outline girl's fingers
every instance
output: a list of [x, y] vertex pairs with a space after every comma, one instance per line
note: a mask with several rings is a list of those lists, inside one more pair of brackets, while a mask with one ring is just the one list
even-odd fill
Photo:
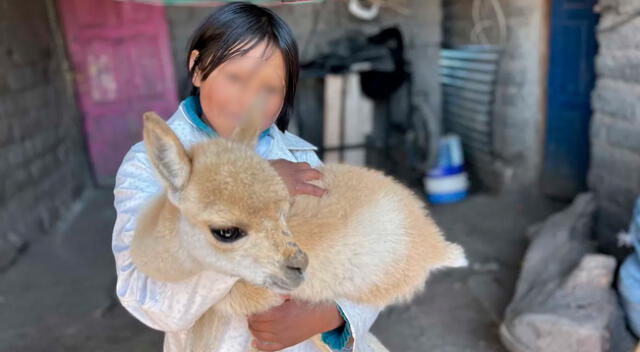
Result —
[[305, 162], [298, 162], [294, 164], [301, 169], [311, 169], [311, 167], [309, 163]]
[[277, 342], [277, 337], [274, 333], [267, 331], [257, 331], [254, 329], [250, 328], [250, 331], [253, 337], [257, 340], [259, 340], [265, 342]]
[[266, 322], [271, 322], [276, 320], [280, 318], [281, 315], [278, 310], [274, 309], [272, 309], [268, 311], [263, 313], [251, 315], [248, 320], [249, 320], [249, 323]]
[[305, 194], [318, 197], [322, 197], [325, 194], [326, 190], [324, 189], [308, 183], [304, 183], [300, 182], [295, 185], [295, 194]]
[[305, 170], [301, 172], [300, 173], [304, 181], [317, 180], [322, 178], [323, 174], [319, 171], [315, 169], [311, 168], [312, 169]]
[[[255, 334], [273, 334], [273, 331], [277, 331], [280, 327], [273, 322], [266, 322], [263, 321], [259, 322], [249, 322], [249, 329], [255, 337], [259, 337]], [[261, 339], [268, 341], [275, 341], [271, 338], [265, 338], [265, 336]]]
[[285, 346], [282, 345], [278, 343], [268, 342], [263, 341], [255, 339], [252, 343], [252, 346], [257, 349], [261, 351], [269, 351], [267, 352], [278, 351], [284, 349]]

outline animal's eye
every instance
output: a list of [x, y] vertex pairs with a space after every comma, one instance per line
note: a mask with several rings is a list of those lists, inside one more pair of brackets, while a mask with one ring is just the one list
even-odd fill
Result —
[[218, 240], [222, 242], [233, 242], [245, 236], [247, 232], [237, 227], [231, 227], [227, 228], [212, 228], [210, 229], [213, 236]]

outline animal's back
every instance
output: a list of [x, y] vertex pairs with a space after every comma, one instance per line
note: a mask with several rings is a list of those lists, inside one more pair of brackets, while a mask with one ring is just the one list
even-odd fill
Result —
[[297, 196], [288, 220], [289, 227], [300, 246], [309, 255], [310, 261], [305, 282], [297, 291], [301, 298], [326, 299], [346, 298], [358, 302], [383, 306], [398, 300], [408, 299], [421, 289], [429, 270], [464, 257], [462, 250], [456, 245], [446, 242], [424, 207], [424, 203], [411, 191], [392, 178], [374, 170], [342, 164], [328, 164], [321, 170], [324, 176], [320, 184], [329, 191], [323, 198]]

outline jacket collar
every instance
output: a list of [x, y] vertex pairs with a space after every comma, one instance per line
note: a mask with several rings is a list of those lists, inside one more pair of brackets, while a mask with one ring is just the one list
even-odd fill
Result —
[[[287, 131], [283, 132], [273, 123], [268, 129], [263, 132], [260, 136], [258, 144], [272, 144], [276, 147], [281, 146], [289, 150], [317, 150], [317, 147], [301, 138]], [[214, 137], [218, 135], [211, 127], [203, 122], [199, 117], [201, 113], [201, 108], [199, 102], [195, 96], [191, 96], [182, 101], [177, 112], [185, 120], [196, 130], [210, 137]], [[273, 143], [265, 143], [271, 138]]]
[[[189, 96], [181, 102], [180, 109], [190, 124], [191, 124], [199, 130], [211, 137], [218, 136], [217, 132], [208, 124], [203, 121], [201, 117], [202, 115], [202, 110], [198, 96]], [[265, 138], [269, 134], [270, 128], [268, 128], [260, 134], [259, 139]]]
[[317, 150], [318, 148], [312, 144], [297, 136], [287, 131], [283, 132], [274, 124], [270, 128], [270, 134], [278, 144], [284, 145], [284, 147], [290, 150]]

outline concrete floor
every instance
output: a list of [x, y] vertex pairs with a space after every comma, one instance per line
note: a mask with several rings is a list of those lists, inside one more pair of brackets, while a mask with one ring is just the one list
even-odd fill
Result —
[[[11, 269], [0, 275], [0, 350], [32, 352], [39, 351], [140, 351], [162, 351], [162, 334], [146, 327], [129, 316], [114, 298], [115, 272], [110, 246], [114, 215], [111, 190], [100, 190], [88, 194], [66, 222], [54, 233], [35, 242]], [[449, 238], [465, 246], [471, 264], [470, 268], [442, 271], [431, 278], [424, 293], [410, 305], [390, 308], [383, 312], [372, 329], [391, 351], [428, 351], [433, 352], [456, 351], [504, 351], [498, 340], [497, 329], [502, 313], [514, 288], [521, 257], [526, 245], [523, 235], [526, 227], [559, 209], [559, 205], [533, 196], [506, 194], [499, 197], [479, 194], [459, 204], [433, 207], [432, 213]]]
[[408, 306], [390, 307], [382, 313], [372, 330], [391, 351], [467, 352], [506, 351], [499, 342], [498, 329], [502, 315], [514, 291], [522, 257], [527, 245], [524, 235], [528, 226], [545, 218], [552, 213], [561, 209], [564, 205], [526, 194], [506, 194], [499, 196], [480, 194], [458, 204], [432, 206], [431, 211], [447, 238], [462, 245], [465, 249], [470, 263], [468, 268], [442, 271], [431, 277], [428, 282], [424, 293]]

